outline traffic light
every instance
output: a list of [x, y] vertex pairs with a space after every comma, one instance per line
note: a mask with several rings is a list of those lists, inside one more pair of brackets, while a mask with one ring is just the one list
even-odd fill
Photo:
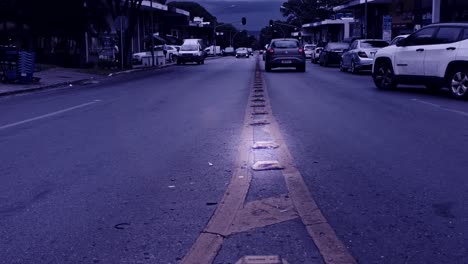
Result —
[[274, 23], [273, 20], [269, 20], [269, 26], [272, 27], [273, 27]]
[[246, 18], [244, 17], [242, 17], [241, 21], [242, 25], [246, 25]]

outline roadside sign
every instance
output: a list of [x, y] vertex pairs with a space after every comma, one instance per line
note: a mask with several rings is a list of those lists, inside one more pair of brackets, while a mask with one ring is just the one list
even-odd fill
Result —
[[382, 33], [382, 39], [386, 41], [391, 41], [392, 35], [392, 16], [383, 16]]

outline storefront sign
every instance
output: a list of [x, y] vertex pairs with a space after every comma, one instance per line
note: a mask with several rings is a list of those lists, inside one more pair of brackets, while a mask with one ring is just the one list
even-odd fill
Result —
[[392, 37], [392, 16], [383, 16], [382, 37], [382, 39], [387, 41], [391, 41]]

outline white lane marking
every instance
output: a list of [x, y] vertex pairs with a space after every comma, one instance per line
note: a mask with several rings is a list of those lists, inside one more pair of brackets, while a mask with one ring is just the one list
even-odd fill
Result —
[[432, 106], [441, 110], [442, 110], [458, 114], [468, 117], [468, 112], [466, 112], [449, 108], [447, 108], [443, 106], [436, 104], [432, 103], [417, 99], [416, 100], [415, 98], [411, 100], [417, 102], [424, 104], [431, 106]]
[[81, 108], [100, 102], [102, 100], [94, 100], [94, 101], [82, 104], [68, 108], [53, 112], [43, 115], [28, 119], [13, 123], [2, 126], [0, 126], [0, 130], [2, 130], [20, 125], [31, 122], [46, 118], [57, 115]]

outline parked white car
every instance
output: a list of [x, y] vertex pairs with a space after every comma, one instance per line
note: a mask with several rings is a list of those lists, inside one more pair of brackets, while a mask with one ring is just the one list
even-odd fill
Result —
[[178, 50], [174, 46], [170, 45], [160, 45], [155, 47], [155, 50], [160, 50], [164, 51], [165, 57], [168, 62], [175, 62], [177, 59], [178, 54]]
[[318, 60], [319, 62], [321, 52], [327, 44], [328, 43], [319, 43], [314, 49], [311, 55], [311, 62], [314, 63], [318, 63]]
[[304, 46], [304, 50], [306, 58], [306, 59], [310, 59], [312, 58], [312, 54], [314, 50], [316, 47], [316, 45], [312, 44], [305, 44]]
[[389, 89], [394, 88], [399, 84], [422, 84], [431, 89], [437, 89], [445, 86], [450, 88], [452, 95], [457, 98], [468, 97], [468, 23], [442, 23], [427, 26], [412, 34], [406, 38], [399, 41], [394, 46], [390, 46], [379, 50], [375, 57], [375, 62], [373, 68], [373, 79], [377, 87], [381, 89]]

